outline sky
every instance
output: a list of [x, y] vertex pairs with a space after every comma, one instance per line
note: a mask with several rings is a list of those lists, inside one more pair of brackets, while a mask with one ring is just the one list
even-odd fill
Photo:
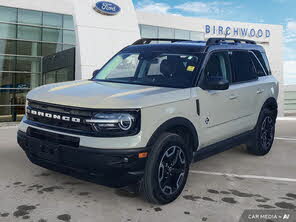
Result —
[[257, 23], [261, 23], [281, 25], [283, 26], [284, 43], [284, 78], [286, 84], [296, 84], [296, 0], [224, 0], [220, 1], [216, 0], [137, 0], [132, 0], [137, 10], [156, 13], [180, 15], [185, 16], [224, 20]]

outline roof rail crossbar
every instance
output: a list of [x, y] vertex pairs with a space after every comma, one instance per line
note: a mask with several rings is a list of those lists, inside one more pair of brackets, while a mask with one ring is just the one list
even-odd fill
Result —
[[206, 45], [215, 45], [220, 43], [224, 43], [228, 41], [233, 41], [235, 43], [242, 43], [244, 42], [246, 44], [256, 44], [256, 42], [252, 40], [241, 39], [231, 38], [209, 38], [207, 41]]
[[160, 38], [144, 38], [140, 39], [134, 42], [132, 45], [138, 45], [149, 44], [153, 41], [164, 41], [173, 43], [175, 42], [186, 41], [190, 41], [192, 40], [180, 39], [176, 39]]

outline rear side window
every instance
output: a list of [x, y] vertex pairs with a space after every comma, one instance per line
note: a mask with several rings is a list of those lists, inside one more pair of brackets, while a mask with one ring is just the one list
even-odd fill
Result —
[[252, 60], [249, 52], [245, 51], [233, 51], [231, 56], [231, 60], [233, 77], [233, 83], [243, 82], [247, 81], [256, 80], [258, 77], [256, 73], [256, 69]]
[[267, 75], [271, 75], [271, 71], [268, 59], [266, 55], [266, 53], [262, 52], [261, 52], [255, 50], [253, 51], [255, 55], [256, 55], [263, 67]]

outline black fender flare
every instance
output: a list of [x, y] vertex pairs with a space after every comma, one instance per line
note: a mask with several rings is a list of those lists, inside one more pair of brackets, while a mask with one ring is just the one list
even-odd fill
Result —
[[275, 98], [273, 97], [269, 97], [264, 103], [260, 112], [265, 108], [267, 108], [275, 112], [274, 115], [275, 113], [275, 118], [276, 118], [278, 111], [278, 104]]
[[266, 108], [271, 110], [274, 111], [274, 117], [276, 122], [276, 118], [278, 113], [278, 105], [276, 99], [273, 97], [269, 97], [264, 103], [257, 118], [257, 122], [255, 127], [254, 130], [255, 130], [258, 124], [258, 123], [262, 110]]
[[196, 150], [198, 147], [199, 143], [198, 134], [195, 127], [191, 121], [183, 117], [177, 117], [170, 119], [161, 124], [154, 132], [150, 138], [148, 142], [147, 146], [153, 146], [154, 143], [160, 135], [164, 132], [169, 132], [177, 128], [178, 127], [183, 127], [187, 129], [190, 134], [190, 137], [192, 141], [192, 148], [193, 148], [192, 152], [196, 151]]

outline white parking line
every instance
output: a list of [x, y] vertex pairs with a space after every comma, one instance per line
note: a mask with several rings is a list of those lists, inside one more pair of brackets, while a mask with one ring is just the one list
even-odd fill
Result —
[[197, 174], [213, 175], [220, 176], [236, 177], [241, 178], [254, 179], [269, 180], [278, 181], [291, 182], [295, 182], [296, 184], [296, 179], [291, 178], [273, 177], [264, 176], [250, 175], [243, 175], [227, 173], [213, 172], [204, 171], [190, 170], [190, 173]]
[[7, 129], [17, 128], [19, 126], [2, 126], [4, 127], [0, 126], [0, 130], [4, 129], [2, 130]]
[[284, 121], [296, 121], [296, 117], [278, 117], [277, 120]]
[[296, 141], [296, 138], [282, 137], [275, 137], [276, 140], [280, 140], [291, 141]]

